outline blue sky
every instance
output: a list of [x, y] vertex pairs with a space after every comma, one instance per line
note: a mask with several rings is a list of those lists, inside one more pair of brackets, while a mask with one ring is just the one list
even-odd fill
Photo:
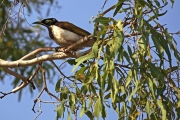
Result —
[[[83, 28], [92, 33], [93, 31], [93, 24], [90, 24], [89, 21], [90, 20], [92, 16], [96, 16], [99, 10], [100, 12], [102, 7], [104, 0], [93, 0], [89, 1], [81, 0], [71, 1], [73, 0], [61, 0], [59, 2], [62, 8], [58, 11], [55, 11], [55, 13], [50, 12], [52, 13], [47, 17], [53, 17], [59, 20], [60, 21], [68, 21], [73, 23], [78, 26]], [[37, 114], [33, 113], [32, 108], [33, 104], [33, 100], [38, 96], [39, 91], [35, 90], [34, 94], [32, 96], [29, 92], [28, 89], [25, 89], [22, 95], [22, 98], [20, 102], [18, 102], [18, 94], [12, 94], [7, 96], [1, 100], [0, 101], [0, 118], [3, 120], [33, 120]], [[173, 9], [171, 9], [170, 5], [168, 8], [167, 6], [168, 12], [164, 17], [163, 16], [160, 20], [163, 24], [167, 24], [166, 27], [170, 29], [168, 30], [171, 32], [175, 32], [179, 30], [180, 30], [180, 16], [179, 12], [180, 10], [179, 4], [180, 6], [180, 1], [176, 0]], [[38, 118], [38, 120], [50, 120], [55, 119], [56, 115], [56, 111], [55, 113], [54, 111], [57, 107], [51, 104], [45, 104], [41, 103], [41, 108], [43, 112]], [[5, 83], [0, 82], [0, 91], [6, 92], [11, 91], [12, 88], [11, 83], [13, 78], [12, 77], [8, 77], [4, 82]], [[35, 13], [34, 11], [29, 17], [27, 17], [28, 22], [31, 23], [38, 20], [36, 11]], [[111, 109], [112, 110], [108, 110], [108, 116], [107, 120], [110, 119], [117, 119], [117, 116], [115, 112]], [[54, 79], [54, 84], [48, 84], [48, 87], [51, 92], [54, 92], [54, 85], [58, 79]], [[109, 0], [105, 8], [107, 8], [111, 6], [117, 2], [117, 0]], [[48, 95], [44, 93], [41, 98], [43, 100], [47, 100], [47, 101], [51, 100]], [[72, 69], [70, 68], [66, 68], [63, 72], [67, 73]], [[180, 47], [179, 37], [176, 36], [175, 38], [178, 42], [178, 46]], [[86, 120], [86, 116], [81, 119]], [[38, 106], [36, 106], [36, 110], [38, 110]], [[55, 44], [53, 44], [53, 46], [58, 46]], [[66, 115], [64, 119], [66, 120]], [[117, 19], [121, 19], [123, 18], [119, 18]], [[45, 17], [45, 12], [44, 15]]]

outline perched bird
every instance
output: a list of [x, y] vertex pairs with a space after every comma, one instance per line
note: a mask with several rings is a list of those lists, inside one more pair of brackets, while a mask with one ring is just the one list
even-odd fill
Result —
[[[83, 29], [71, 23], [64, 21], [58, 21], [54, 18], [47, 18], [49, 19], [45, 19], [41, 21], [34, 22], [33, 24], [39, 24], [44, 26], [48, 28], [50, 38], [54, 40], [57, 44], [64, 48], [66, 48], [79, 40], [86, 36], [90, 35], [90, 33]], [[88, 41], [82, 44], [83, 45], [75, 46], [77, 47], [72, 50], [80, 50], [84, 48], [85, 47], [92, 47], [92, 45], [93, 45], [95, 41]]]

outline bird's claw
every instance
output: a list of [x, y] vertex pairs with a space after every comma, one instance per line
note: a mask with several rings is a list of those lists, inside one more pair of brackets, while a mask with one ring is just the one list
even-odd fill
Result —
[[66, 48], [62, 47], [55, 47], [55, 52], [64, 52], [65, 53], [66, 52]]

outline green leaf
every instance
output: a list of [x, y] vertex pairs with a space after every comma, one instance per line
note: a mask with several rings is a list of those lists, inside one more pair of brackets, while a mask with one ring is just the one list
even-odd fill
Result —
[[170, 73], [175, 71], [179, 69], [179, 66], [173, 66], [173, 67], [165, 69], [166, 70], [161, 69], [164, 74], [167, 75]]
[[154, 43], [160, 54], [160, 58], [162, 59], [162, 56], [164, 49], [168, 57], [168, 59], [170, 62], [169, 62], [171, 66], [171, 54], [168, 46], [168, 41], [164, 39], [164, 37], [159, 33], [152, 28], [151, 30], [152, 34], [152, 39]]
[[167, 40], [164, 39], [162, 35], [161, 35], [160, 39], [161, 37], [160, 42], [162, 43], [162, 47], [163, 47], [168, 57], [169, 62], [171, 65], [171, 54], [169, 49]]
[[122, 93], [126, 93], [125, 86], [123, 86], [121, 85], [119, 89], [120, 89]]
[[94, 116], [98, 118], [99, 118], [100, 113], [101, 115], [102, 110], [102, 106], [100, 98], [98, 98], [94, 107]]
[[[103, 86], [101, 86], [102, 76], [100, 74], [100, 69], [98, 68], [96, 72], [96, 75], [97, 79], [96, 77], [98, 85], [101, 87]], [[103, 87], [102, 89], [104, 89]]]
[[[173, 87], [173, 88], [177, 93], [177, 98], [180, 99], [180, 89], [177, 87]], [[179, 105], [178, 107], [180, 107]]]
[[72, 102], [74, 103], [72, 104], [76, 104], [76, 98], [75, 94], [71, 92], [70, 94], [71, 98], [70, 96]]
[[94, 86], [92, 85], [94, 84], [90, 84], [89, 86], [90, 88], [90, 92], [92, 92], [95, 96], [96, 94], [96, 90]]
[[80, 117], [82, 117], [86, 111], [86, 103], [87, 102], [83, 101], [82, 106], [80, 113]]
[[75, 108], [76, 106], [75, 107], [76, 103], [75, 105], [70, 99], [69, 103], [69, 107], [71, 111], [71, 113], [74, 113]]
[[132, 70], [133, 69], [129, 70], [128, 75], [126, 79], [126, 82], [125, 87], [127, 87], [130, 83], [131, 82], [133, 77], [132, 74]]
[[93, 120], [93, 115], [91, 111], [87, 111], [85, 114], [88, 116], [90, 120]]
[[[135, 61], [133, 57], [134, 54], [133, 54], [130, 46], [128, 44], [127, 48], [128, 46], [127, 50], [128, 49], [129, 56], [126, 57], [127, 60], [128, 58], [127, 57], [131, 58], [131, 59], [134, 63]], [[128, 54], [127, 53], [127, 55], [128, 55]]]
[[120, 0], [115, 6], [116, 8], [113, 14], [113, 18], [115, 16], [122, 7], [123, 4], [121, 4], [127, 0]]
[[67, 99], [67, 94], [66, 93], [62, 93], [61, 91], [60, 96], [60, 100], [64, 100]]
[[93, 21], [96, 23], [100, 23], [104, 25], [108, 25], [111, 20], [112, 19], [108, 17], [104, 17], [100, 16]]
[[150, 105], [148, 104], [150, 104], [148, 100], [147, 99], [146, 106], [146, 110], [147, 114], [150, 114]]
[[71, 115], [69, 110], [68, 112], [68, 116], [67, 120], [72, 120]]
[[71, 65], [75, 65], [76, 64], [75, 60], [77, 59], [70, 59], [66, 61]]
[[122, 21], [118, 21], [117, 26], [119, 29], [115, 29], [114, 32], [114, 36], [113, 34], [114, 37], [113, 46], [114, 58], [116, 56], [117, 52], [121, 52], [119, 50], [122, 45], [124, 41], [124, 36], [122, 32]]
[[166, 38], [166, 39], [171, 49], [173, 49], [173, 39], [172, 35], [168, 33], [168, 29], [165, 29], [165, 33], [164, 31]]
[[80, 117], [82, 117], [83, 116], [85, 112], [85, 108], [83, 106], [80, 112]]
[[159, 35], [155, 30], [151, 30], [152, 36], [151, 37], [153, 41], [155, 46], [159, 53], [158, 56], [159, 54], [160, 59], [162, 59], [163, 52], [164, 50], [161, 43], [159, 39], [160, 36]]
[[61, 90], [60, 85], [61, 87], [61, 82], [62, 78], [59, 80], [58, 81], [56, 84], [55, 89], [56, 92], [60, 92]]
[[[126, 102], [122, 102], [122, 106], [120, 111], [119, 114], [123, 117], [120, 119], [118, 120], [124, 120], [124, 115], [126, 115], [128, 113], [126, 112], [127, 110]], [[118, 117], [120, 118], [120, 116]]]
[[[180, 114], [179, 110], [180, 112], [180, 107], [176, 107], [178, 108], [175, 108], [177, 116], [179, 117], [177, 118], [180, 118]], [[180, 101], [178, 101], [178, 104], [180, 104]]]
[[115, 103], [116, 101], [116, 99], [118, 91], [119, 86], [117, 80], [113, 78], [112, 81], [112, 89], [111, 87], [112, 91], [111, 89], [111, 95], [112, 103]]
[[147, 21], [150, 22], [150, 21], [155, 19], [156, 17], [156, 20], [158, 15], [159, 17], [165, 15], [167, 13], [167, 9], [165, 12], [160, 14], [156, 14], [148, 19]]
[[118, 61], [121, 62], [123, 61], [124, 54], [124, 50], [122, 46], [121, 46], [119, 50], [120, 51], [122, 52], [118, 52]]
[[93, 52], [90, 52], [90, 53], [77, 59], [76, 60], [77, 64], [73, 67], [72, 72], [83, 62], [86, 60], [91, 59], [89, 58], [94, 58], [95, 57]]
[[137, 80], [137, 72], [136, 74], [137, 70], [138, 69], [133, 68], [132, 73], [133, 78], [134, 76], [134, 80], [135, 88], [134, 89], [129, 96], [128, 101], [131, 101], [132, 97], [137, 91], [139, 89], [143, 86], [144, 82], [143, 80]]
[[140, 36], [138, 40], [138, 44], [140, 52], [141, 55], [144, 56], [145, 56], [145, 55], [147, 52], [147, 42], [144, 36]]
[[101, 114], [103, 119], [105, 120], [106, 116], [107, 118], [106, 111], [104, 104], [102, 104], [102, 110]]
[[153, 98], [153, 100], [156, 100], [155, 93], [156, 87], [153, 82], [153, 79], [149, 78], [146, 79], [148, 79], [148, 83], [151, 94]]
[[162, 120], [166, 120], [167, 119], [166, 116], [166, 109], [164, 107], [164, 105], [163, 105], [161, 100], [157, 100], [157, 103], [161, 110], [162, 114]]
[[84, 81], [85, 79], [85, 71], [89, 68], [87, 67], [81, 67], [80, 69], [75, 72], [75, 78], [79, 80]]
[[143, 86], [144, 81], [136, 81], [139, 82], [135, 84], [137, 84], [134, 89], [130, 94], [128, 100], [129, 101], [131, 101], [132, 97], [137, 91], [139, 89]]
[[172, 8], [174, 4], [174, 0], [170, 0], [172, 4]]
[[[98, 33], [98, 35], [97, 32], [96, 27], [94, 29], [94, 34], [96, 35], [97, 34], [97, 41], [99, 41], [101, 38], [103, 40], [105, 37], [106, 36], [107, 26], [98, 25], [99, 30]], [[104, 42], [105, 41], [103, 41], [103, 42]]]
[[65, 107], [64, 106], [65, 101], [62, 101], [60, 105], [58, 106], [56, 112], [57, 110], [57, 118], [62, 118], [60, 117], [64, 116]]
[[87, 109], [91, 108], [93, 105], [94, 99], [93, 98], [89, 98], [89, 102], [88, 107]]
[[83, 85], [81, 88], [81, 92], [85, 94], [87, 93], [88, 89], [88, 85]]
[[99, 50], [98, 47], [98, 42], [95, 42], [92, 48], [92, 50], [94, 54], [94, 56], [98, 57], [97, 56], [97, 54]]
[[103, 83], [103, 87], [102, 85], [104, 91], [105, 84], [106, 83], [102, 81], [105, 80], [107, 77], [107, 86], [106, 91], [109, 91], [112, 87], [112, 81], [113, 77], [112, 74], [108, 73], [107, 75], [106, 72], [103, 76], [101, 84], [102, 83]]
[[150, 62], [149, 61], [148, 65], [150, 69], [151, 73], [154, 78], [157, 78], [160, 79], [158, 78], [163, 79], [163, 77], [160, 71], [160, 69]]
[[[119, 31], [117, 31], [122, 33], [120, 34], [123, 34], [123, 24], [122, 20], [118, 20], [117, 24], [115, 25], [118, 27]], [[122, 36], [123, 36], [124, 35], [122, 35]]]
[[159, 17], [165, 15], [167, 13], [167, 9], [166, 11], [160, 14], [158, 14]]
[[125, 58], [129, 64], [131, 63], [130, 58], [130, 57], [126, 51], [125, 51], [123, 47], [123, 57], [125, 57]]
[[162, 93], [166, 90], [166, 86], [162, 84], [163, 85], [158, 86], [157, 91], [157, 96], [162, 95], [164, 94]]

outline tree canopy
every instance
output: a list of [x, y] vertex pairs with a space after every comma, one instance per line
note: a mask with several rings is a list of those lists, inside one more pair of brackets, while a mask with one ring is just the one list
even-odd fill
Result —
[[[117, 3], [108, 8], [106, 6], [107, 0], [104, 1], [103, 10], [93, 17], [94, 31], [91, 35], [85, 37], [79, 41], [66, 48], [66, 52], [62, 50], [51, 47], [47, 47], [49, 43], [45, 43], [40, 35], [36, 36], [33, 34], [35, 30], [27, 27], [25, 24], [27, 20], [23, 17], [25, 8], [30, 15], [33, 7], [41, 14], [40, 7], [46, 3], [41, 1], [21, 1], [16, 0], [12, 1], [2, 1], [0, 11], [1, 34], [0, 43], [0, 77], [4, 81], [6, 72], [15, 77], [13, 84], [15, 89], [7, 93], [1, 92], [1, 98], [16, 92], [21, 94], [22, 90], [28, 85], [31, 93], [36, 87], [41, 91], [34, 102], [33, 111], [36, 102], [40, 100], [41, 95], [44, 91], [58, 102], [57, 113], [57, 118], [63, 118], [65, 113], [68, 114], [68, 119], [72, 119], [72, 114], [76, 120], [79, 112], [81, 116], [85, 115], [90, 119], [101, 118], [105, 119], [108, 114], [107, 109], [113, 109], [117, 114], [119, 119], [164, 119], [180, 119], [180, 105], [179, 107], [180, 87], [179, 68], [180, 55], [174, 35], [179, 35], [180, 32], [173, 33], [163, 24], [158, 20], [167, 13], [166, 6], [169, 5], [173, 6], [175, 0], [118, 0]], [[57, 96], [51, 93], [48, 89], [46, 81], [50, 79], [56, 74], [61, 74], [62, 76], [55, 85], [55, 90], [59, 95]], [[96, 40], [92, 48], [81, 51], [72, 51], [77, 46], [89, 40]], [[65, 75], [61, 70], [61, 66], [68, 62], [74, 74]], [[67, 58], [59, 67], [54, 60], [58, 60]], [[53, 5], [55, 1], [49, 1], [48, 4]], [[36, 29], [43, 30], [40, 26], [36, 26]], [[47, 17], [48, 15], [50, 9], [47, 9]]]

